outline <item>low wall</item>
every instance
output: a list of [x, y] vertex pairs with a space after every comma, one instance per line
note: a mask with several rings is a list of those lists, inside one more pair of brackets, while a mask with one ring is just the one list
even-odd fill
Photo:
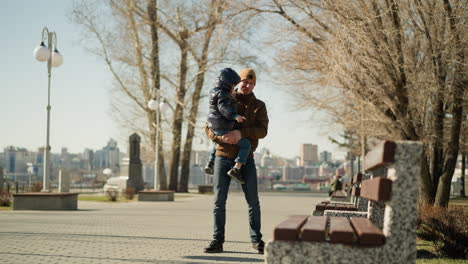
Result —
[[78, 193], [41, 193], [23, 193], [13, 194], [13, 210], [77, 210]]
[[198, 185], [198, 193], [202, 193], [200, 194], [207, 193], [213, 193], [213, 185]]
[[141, 201], [174, 201], [174, 191], [142, 191], [138, 192], [138, 200]]

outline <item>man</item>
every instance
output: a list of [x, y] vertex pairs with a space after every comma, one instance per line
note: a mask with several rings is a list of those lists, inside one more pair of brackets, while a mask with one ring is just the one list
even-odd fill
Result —
[[340, 170], [336, 170], [335, 176], [334, 177], [330, 185], [329, 196], [333, 196], [331, 195], [336, 191], [341, 191], [343, 186], [342, 185], [341, 175], [339, 171]]
[[214, 229], [213, 240], [208, 247], [204, 248], [206, 253], [216, 253], [223, 252], [223, 245], [225, 237], [225, 232], [226, 212], [225, 207], [231, 178], [227, 176], [227, 172], [233, 167], [238, 152], [238, 148], [235, 144], [242, 138], [247, 138], [251, 144], [251, 149], [246, 164], [242, 166], [241, 173], [245, 181], [242, 187], [249, 209], [249, 215], [250, 235], [253, 248], [263, 255], [265, 243], [262, 240], [262, 235], [260, 231], [261, 223], [261, 217], [257, 186], [257, 176], [253, 153], [258, 145], [258, 140], [266, 136], [268, 128], [268, 121], [267, 111], [264, 102], [258, 100], [252, 92], [256, 84], [256, 75], [253, 69], [248, 68], [240, 71], [241, 82], [239, 84], [235, 96], [238, 102], [238, 114], [245, 117], [245, 121], [241, 123], [237, 123], [235, 129], [222, 136], [217, 136], [206, 126], [205, 131], [208, 137], [213, 141], [217, 143], [216, 150], [216, 156], [214, 166], [213, 187], [215, 196], [214, 199]]

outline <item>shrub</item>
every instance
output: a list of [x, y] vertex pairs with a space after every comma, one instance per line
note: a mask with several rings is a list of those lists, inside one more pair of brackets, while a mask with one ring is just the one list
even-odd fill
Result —
[[111, 189], [107, 191], [107, 196], [110, 202], [111, 201], [115, 201], [113, 202], [117, 201], [118, 197], [118, 191], [114, 189]]
[[124, 193], [127, 200], [133, 200], [135, 193], [135, 189], [133, 188], [128, 188], [124, 190]]
[[2, 192], [0, 192], [0, 206], [10, 206], [12, 201], [12, 197], [10, 192], [4, 191]]
[[445, 256], [451, 258], [468, 258], [468, 248], [465, 246], [468, 245], [468, 217], [464, 212], [462, 207], [456, 206], [447, 208], [428, 206], [420, 206], [419, 211], [418, 228], [417, 233], [419, 238], [432, 242], [437, 253], [441, 256]]
[[42, 190], [43, 186], [43, 184], [39, 182], [35, 183], [31, 186], [31, 191], [34, 192], [40, 192]]

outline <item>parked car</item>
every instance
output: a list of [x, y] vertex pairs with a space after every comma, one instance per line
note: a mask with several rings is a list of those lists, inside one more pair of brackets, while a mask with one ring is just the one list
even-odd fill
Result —
[[118, 191], [119, 193], [123, 193], [123, 192], [127, 187], [127, 182], [129, 178], [128, 176], [113, 176], [115, 177], [110, 177], [106, 182], [103, 188], [104, 192], [106, 193], [107, 191], [112, 189]]

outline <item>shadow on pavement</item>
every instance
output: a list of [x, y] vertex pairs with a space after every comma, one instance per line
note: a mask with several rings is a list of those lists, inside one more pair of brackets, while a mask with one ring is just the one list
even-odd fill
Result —
[[264, 262], [264, 260], [263, 259], [249, 258], [236, 257], [220, 256], [184, 256], [184, 258], [185, 258], [193, 260], [215, 261], [226, 261], [238, 263], [245, 262]]
[[101, 263], [108, 263], [112, 261], [118, 261], [134, 263], [188, 263], [184, 261], [170, 260], [162, 260], [158, 259], [154, 260], [150, 259], [137, 259], [131, 258], [127, 259], [121, 258], [96, 257], [82, 256], [62, 255], [58, 254], [59, 255], [45, 254], [23, 253], [12, 253], [0, 252], [0, 256], [3, 255], [29, 256], [43, 257], [47, 257], [66, 258], [67, 262], [72, 260], [73, 259], [97, 260], [104, 261]]
[[[142, 236], [122, 236], [122, 235], [90, 234], [56, 233], [43, 233], [33, 232], [35, 233], [29, 232], [0, 232], [0, 235], [13, 235], [36, 236], [53, 236], [58, 237], [62, 236], [65, 237], [69, 236], [76, 237], [92, 237], [115, 238], [138, 239], [164, 240], [189, 241], [203, 241], [210, 242], [210, 239], [203, 239], [181, 238], [158, 237]], [[226, 242], [241, 243], [251, 243], [244, 241], [228, 241]]]

